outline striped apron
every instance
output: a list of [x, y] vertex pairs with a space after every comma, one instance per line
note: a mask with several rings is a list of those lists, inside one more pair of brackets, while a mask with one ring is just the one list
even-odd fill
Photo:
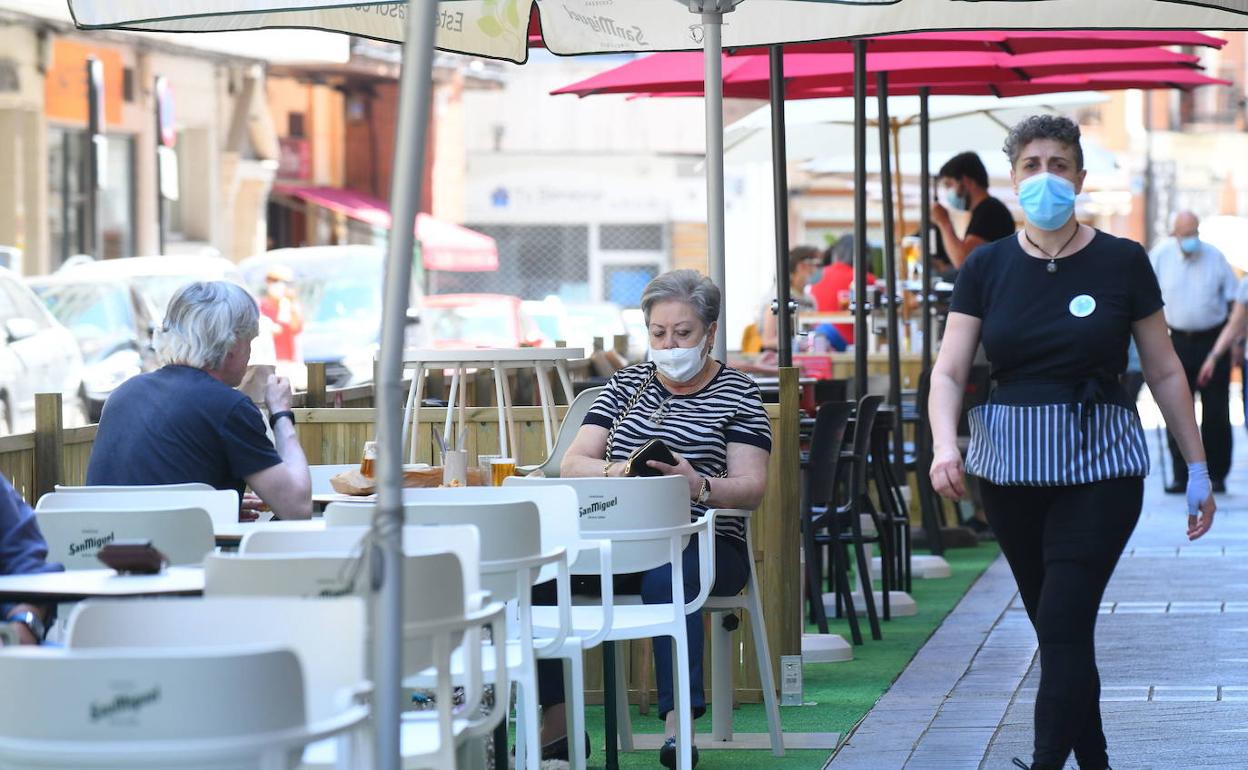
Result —
[[1098, 376], [1082, 381], [1023, 379], [996, 383], [986, 404], [974, 408], [967, 414], [972, 437], [966, 463], [967, 473], [999, 485], [1030, 486], [1065, 486], [1085, 484], [1116, 478], [1148, 476], [1149, 456], [1138, 414], [1115, 377]]

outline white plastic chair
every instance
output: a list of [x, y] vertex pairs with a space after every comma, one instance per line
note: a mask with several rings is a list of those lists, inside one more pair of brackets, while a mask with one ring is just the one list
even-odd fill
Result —
[[199, 507], [208, 512], [215, 528], [220, 525], [238, 525], [240, 502], [237, 492], [233, 490], [176, 490], [148, 489], [143, 491], [115, 492], [82, 491], [72, 492], [55, 492], [46, 494], [38, 500], [35, 510], [81, 510], [89, 508], [97, 510], [151, 510]]
[[320, 464], [308, 466], [311, 482], [311, 495], [326, 495], [336, 493], [329, 480], [334, 476], [347, 471], [360, 468], [359, 462], [349, 464]]
[[199, 564], [215, 547], [212, 521], [202, 508], [187, 508], [152, 510], [40, 510], [36, 512], [37, 523], [48, 545], [48, 560], [62, 563], [67, 570], [100, 568], [96, 555], [104, 545], [120, 540], [134, 539], [151, 540], [154, 547], [162, 552], [173, 565]]
[[81, 770], [85, 768], [211, 770], [289, 770], [304, 746], [353, 727], [359, 715], [310, 722], [305, 715], [304, 684], [297, 654], [268, 644], [229, 649], [123, 650], [54, 650], [42, 648], [13, 648], [0, 652], [0, 680], [22, 696], [0, 699], [0, 765], [7, 770]]
[[85, 485], [79, 486], [54, 484], [54, 493], [99, 493], [122, 492], [166, 492], [189, 491], [214, 491], [213, 487], [207, 483], [197, 482], [188, 482], [157, 485]]
[[538, 472], [546, 478], [558, 478], [561, 472], [560, 468], [563, 457], [573, 441], [594, 401], [604, 389], [603, 387], [594, 387], [586, 389], [576, 396], [569, 406], [559, 427], [555, 442], [547, 457], [541, 464], [521, 466], [517, 469], [522, 473], [526, 474]]
[[[688, 642], [684, 616], [700, 610], [708, 597], [715, 573], [713, 540], [715, 509], [690, 523], [688, 484], [681, 476], [658, 477], [541, 479], [523, 476], [506, 480], [508, 485], [570, 485], [577, 491], [581, 534], [611, 541], [609, 573], [616, 574], [637, 573], [664, 566], [672, 571], [672, 604], [617, 604], [610, 579], [603, 580], [601, 603], [573, 606], [571, 633], [608, 642], [667, 636], [673, 639], [674, 706], [678, 717], [678, 770], [692, 770], [692, 723]], [[683, 575], [683, 550], [690, 537], [698, 537], [700, 593], [686, 602]], [[557, 625], [554, 607], [534, 607], [534, 630], [540, 634]], [[598, 572], [599, 551], [585, 550], [571, 569], [574, 575]], [[613, 678], [607, 680], [610, 689], [616, 689]]]
[[[570, 622], [570, 586], [566, 551], [561, 548], [544, 550], [541, 538], [541, 514], [534, 502], [523, 500], [503, 501], [508, 493], [500, 491], [494, 500], [484, 499], [479, 495], [446, 495], [444, 501], [405, 505], [405, 525], [414, 525], [417, 536], [422, 532], [419, 525], [434, 526], [456, 524], [476, 526], [481, 534], [481, 571], [483, 587], [496, 599], [509, 603], [512, 633], [507, 641], [509, 677], [520, 686], [517, 710], [518, 720], [517, 765], [538, 770], [540, 763], [540, 742], [538, 736], [539, 709], [537, 695], [536, 658], [538, 653], [548, 656], [562, 647]], [[531, 592], [541, 569], [548, 566], [557, 569], [558, 588], [564, 613], [560, 629], [551, 638], [538, 640], [532, 633]], [[352, 512], [355, 519], [372, 514], [358, 505]], [[413, 682], [419, 686], [428, 686], [429, 673]], [[453, 674], [458, 672], [453, 661]], [[487, 683], [491, 674], [487, 667]]]
[[271, 644], [293, 650], [301, 663], [308, 720], [315, 722], [354, 718], [353, 729], [330, 740], [338, 741], [339, 770], [351, 770], [353, 759], [367, 756], [360, 725], [368, 715], [367, 694], [372, 685], [367, 681], [364, 637], [366, 625], [364, 600], [354, 596], [329, 599], [249, 598], [196, 598], [143, 601], [90, 601], [77, 605], [69, 620], [66, 646], [72, 650], [97, 648], [166, 649]]
[[[507, 710], [506, 699], [497, 699], [488, 714], [471, 720], [456, 714], [474, 714], [481, 704], [484, 678], [479, 629], [489, 625], [492, 638], [506, 638], [505, 607], [497, 603], [470, 609], [464, 578], [473, 579], [477, 570], [475, 554], [464, 558], [449, 549], [404, 556], [404, 679], [431, 667], [437, 671], [437, 712], [411, 712], [404, 716], [401, 739], [405, 767], [453, 768], [455, 751], [465, 740], [486, 735], [503, 719]], [[284, 553], [264, 555], [241, 553], [234, 555], [217, 554], [205, 559], [205, 596], [285, 595], [305, 596], [368, 595], [367, 567], [357, 553]], [[454, 549], [462, 549], [463, 543], [475, 543], [478, 531], [473, 526], [427, 528], [421, 533], [426, 549], [438, 549], [438, 538], [453, 542]], [[451, 651], [462, 644], [466, 651], [465, 705], [453, 713]], [[337, 747], [330, 741], [309, 747], [302, 760], [305, 768], [337, 767]], [[504, 645], [493, 646], [497, 686], [505, 691], [508, 686]], [[332, 534], [354, 536], [358, 544], [366, 533], [344, 529]], [[296, 533], [318, 537], [325, 533]]]
[[732, 741], [732, 694], [734, 690], [732, 672], [735, 656], [731, 652], [731, 633], [723, 624], [724, 615], [737, 610], [743, 610], [748, 614], [759, 673], [773, 756], [785, 756], [782, 726], [778, 707], [777, 692], [759, 586], [754, 565], [754, 547], [752, 538], [751, 511], [721, 510], [719, 516], [740, 517], [744, 523], [749, 579], [741, 593], [730, 597], [709, 596], [703, 608], [711, 614], [712, 700], [712, 741]]
[[[518, 486], [507, 484], [502, 487], [437, 488], [404, 490], [405, 504], [412, 506], [474, 502], [510, 502], [525, 501], [534, 503], [539, 510], [542, 550], [545, 554], [561, 548], [566, 552], [569, 566], [577, 560], [583, 549], [606, 550], [601, 562], [607, 565], [605, 577], [599, 572], [600, 579], [610, 579], [610, 541], [587, 541], [581, 538], [577, 520], [578, 504], [575, 490], [569, 485], [530, 485]], [[552, 639], [535, 640], [537, 658], [559, 659], [563, 661], [569, 735], [581, 735], [584, 731], [584, 688], [583, 653], [586, 646], [581, 637], [569, 633], [557, 647]], [[373, 503], [330, 503], [325, 512], [326, 527], [365, 526], [371, 521], [375, 507]], [[557, 579], [557, 564], [542, 567], [537, 583]], [[585, 758], [582, 752], [570, 752], [571, 770], [584, 770]], [[414, 512], [405, 522], [412, 523], [420, 516]]]

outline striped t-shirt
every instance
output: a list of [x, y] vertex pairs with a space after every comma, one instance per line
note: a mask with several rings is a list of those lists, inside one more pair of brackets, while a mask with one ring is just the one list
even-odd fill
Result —
[[[650, 377], [654, 370], [654, 364], [642, 363], [620, 370], [612, 377], [587, 414], [583, 424], [600, 426], [608, 430], [644, 385], [645, 390], [615, 430], [609, 461], [622, 461], [651, 438], [659, 438], [673, 451], [687, 459], [696, 472], [710, 478], [713, 490], [714, 478], [727, 469], [727, 447], [731, 442], [757, 446], [769, 452], [771, 448], [771, 429], [757, 385], [746, 375], [723, 366], [708, 384], [694, 394], [674, 395], [655, 378]], [[718, 533], [744, 540], [744, 523], [735, 519], [721, 519], [717, 526]], [[706, 506], [691, 502], [691, 515], [696, 518], [705, 512]]]

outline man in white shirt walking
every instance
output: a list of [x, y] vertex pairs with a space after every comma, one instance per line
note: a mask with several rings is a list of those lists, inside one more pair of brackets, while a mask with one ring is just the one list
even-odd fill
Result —
[[[1175, 349], [1184, 367], [1193, 393], [1199, 393], [1202, 406], [1201, 434], [1214, 491], [1225, 492], [1225, 478], [1230, 468], [1232, 437], [1229, 415], [1230, 362], [1223, 357], [1217, 364], [1211, 377], [1202, 385], [1197, 378], [1202, 364], [1213, 349], [1226, 322], [1236, 295], [1237, 279], [1223, 254], [1214, 246], [1199, 239], [1199, 218], [1191, 211], [1182, 211], [1174, 217], [1171, 236], [1155, 247], [1150, 256], [1165, 302], [1164, 313]], [[1169, 443], [1174, 470], [1174, 483], [1165, 491], [1181, 495], [1186, 488], [1187, 467], [1172, 434]]]

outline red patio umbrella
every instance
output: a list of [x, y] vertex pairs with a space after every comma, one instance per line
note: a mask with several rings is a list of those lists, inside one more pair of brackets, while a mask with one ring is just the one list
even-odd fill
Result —
[[[1016, 83], [1040, 78], [1098, 71], [1191, 68], [1198, 66], [1199, 58], [1157, 47], [1133, 49], [1088, 49], [1020, 54], [967, 50], [875, 53], [868, 58], [868, 73], [888, 72], [890, 84], [935, 85], [944, 82]], [[701, 52], [671, 52], [643, 57], [561, 88], [551, 93], [584, 96], [614, 93], [661, 93], [702, 94], [704, 64]], [[784, 53], [785, 82], [790, 94], [817, 88], [851, 87], [854, 70], [853, 55], [840, 53], [806, 53], [790, 50]], [[724, 95], [742, 98], [766, 98], [770, 82], [769, 59], [763, 56], [724, 56]]]
[[[1036, 53], [1059, 50], [1097, 49], [1172, 46], [1223, 48], [1225, 40], [1198, 32], [1159, 30], [1055, 30], [1029, 31], [986, 30], [898, 34], [866, 38], [870, 52], [942, 50], [982, 50], [1018, 54]], [[796, 52], [852, 52], [852, 41], [839, 40], [786, 45], [784, 50]], [[760, 55], [768, 52], [765, 48], [752, 47], [731, 50], [729, 55]]]

